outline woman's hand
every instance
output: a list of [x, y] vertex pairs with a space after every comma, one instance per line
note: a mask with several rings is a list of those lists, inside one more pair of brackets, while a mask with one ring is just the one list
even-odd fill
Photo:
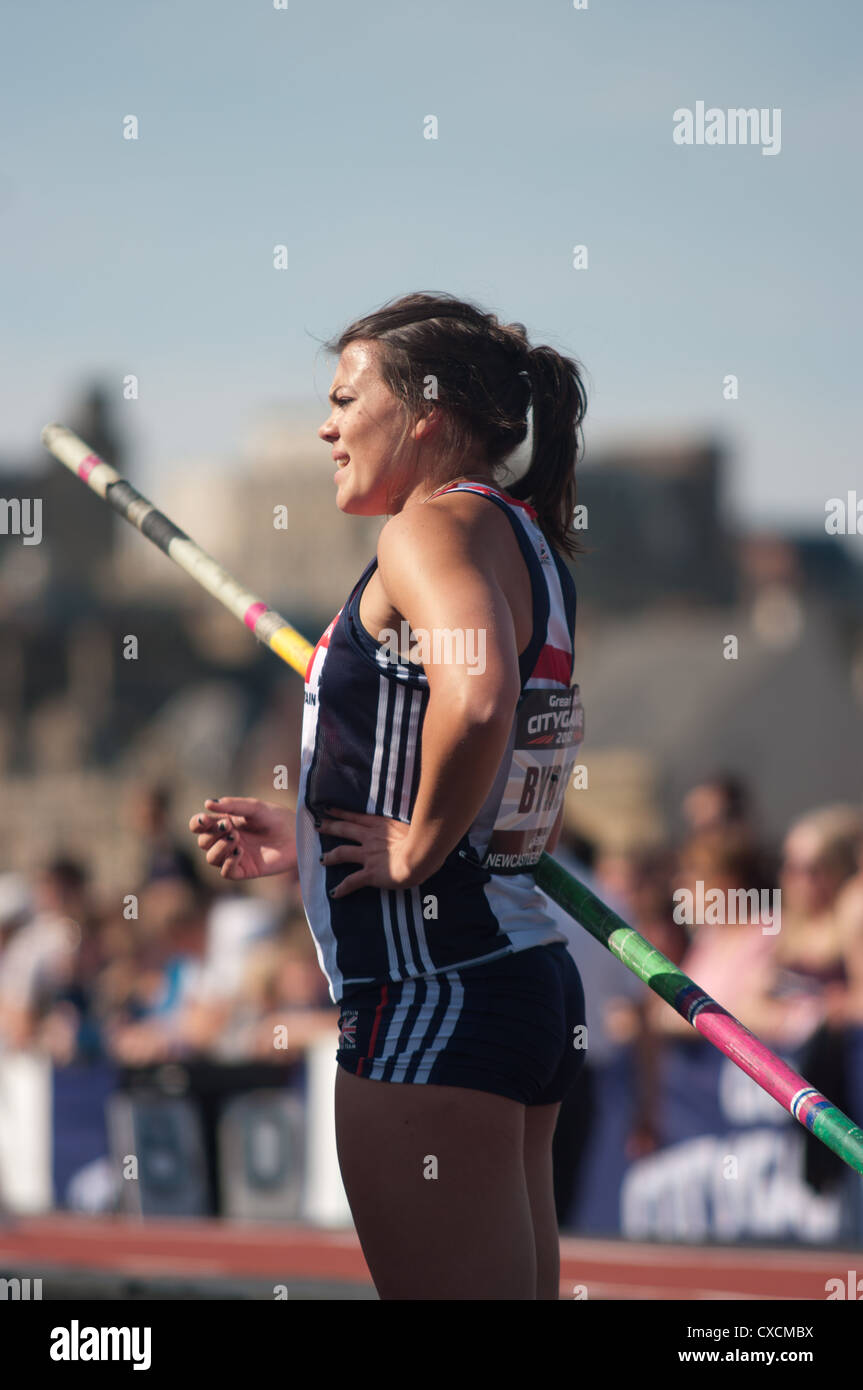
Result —
[[293, 810], [253, 798], [239, 797], [225, 797], [206, 800], [204, 812], [193, 815], [188, 828], [196, 834], [199, 847], [204, 851], [207, 862], [220, 870], [222, 877], [236, 881], [291, 872], [296, 876], [295, 814]]
[[411, 828], [408, 823], [385, 817], [328, 807], [329, 817], [321, 820], [320, 830], [329, 835], [348, 838], [356, 843], [338, 846], [322, 855], [321, 862], [327, 866], [344, 863], [359, 864], [359, 868], [330, 891], [331, 898], [342, 898], [362, 887], [405, 888], [414, 886], [422, 880], [415, 875], [409, 862], [407, 840]]

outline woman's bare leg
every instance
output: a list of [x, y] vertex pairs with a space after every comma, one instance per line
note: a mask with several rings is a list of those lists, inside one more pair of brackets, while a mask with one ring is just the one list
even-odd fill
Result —
[[552, 1158], [552, 1142], [560, 1108], [559, 1104], [527, 1107], [525, 1111], [524, 1164], [533, 1223], [537, 1261], [537, 1281], [536, 1298], [540, 1300], [559, 1300], [560, 1258], [559, 1231], [555, 1205]]
[[338, 1067], [335, 1091], [337, 1146], [342, 1177], [365, 1258], [381, 1299], [535, 1299], [537, 1272], [533, 1222], [524, 1165], [525, 1106], [503, 1097], [462, 1087], [383, 1082], [355, 1076]]

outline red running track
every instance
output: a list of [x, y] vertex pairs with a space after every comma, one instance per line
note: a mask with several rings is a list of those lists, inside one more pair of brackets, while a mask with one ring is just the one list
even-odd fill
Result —
[[[0, 1264], [4, 1273], [41, 1274], [56, 1270], [155, 1278], [316, 1280], [367, 1286], [372, 1285], [356, 1236], [352, 1231], [324, 1231], [302, 1226], [263, 1227], [210, 1220], [174, 1221], [53, 1215], [39, 1218], [20, 1218], [0, 1227]], [[827, 1279], [844, 1277], [856, 1258], [852, 1251], [752, 1248], [712, 1248], [635, 1243], [566, 1237], [561, 1239], [561, 1298], [616, 1299], [762, 1299], [825, 1300]]]

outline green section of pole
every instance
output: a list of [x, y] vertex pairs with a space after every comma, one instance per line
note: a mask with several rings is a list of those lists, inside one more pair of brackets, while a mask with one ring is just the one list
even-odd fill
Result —
[[691, 982], [673, 963], [614, 912], [548, 854], [543, 854], [533, 873], [539, 887], [646, 984], [673, 1007], [682, 986]]
[[708, 1040], [774, 1098], [795, 1118], [859, 1174], [863, 1174], [863, 1130], [814, 1088], [658, 950], [547, 854], [543, 854], [533, 874], [539, 887]]

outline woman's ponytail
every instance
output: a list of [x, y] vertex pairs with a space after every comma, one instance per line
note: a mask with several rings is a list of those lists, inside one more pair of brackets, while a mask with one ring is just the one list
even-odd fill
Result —
[[587, 397], [577, 363], [547, 346], [538, 346], [527, 352], [525, 366], [531, 388], [532, 408], [532, 454], [527, 472], [508, 489], [512, 496], [532, 503], [536, 510], [539, 524], [554, 547], [570, 555], [578, 553], [581, 548], [571, 528], [576, 504], [575, 466], [579, 456], [580, 430], [587, 407]]

